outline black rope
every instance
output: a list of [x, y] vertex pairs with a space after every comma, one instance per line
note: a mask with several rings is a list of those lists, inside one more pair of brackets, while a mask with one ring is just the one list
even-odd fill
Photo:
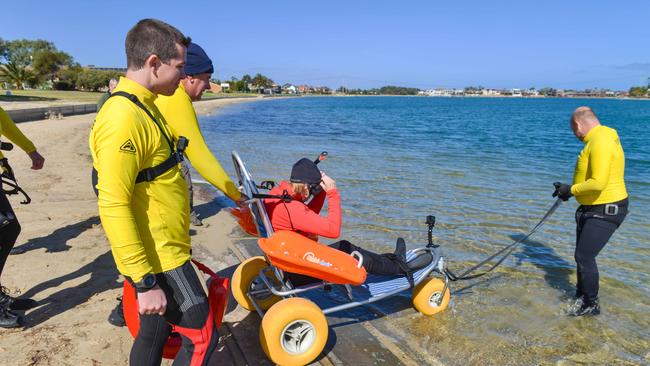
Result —
[[[457, 275], [452, 271], [448, 269], [445, 269], [445, 273], [451, 281], [466, 280], [477, 278], [482, 276], [490, 272], [500, 265], [514, 250], [517, 245], [520, 244], [526, 240], [539, 229], [556, 210], [562, 202], [562, 200], [558, 198], [556, 201], [532, 230], [528, 234], [503, 248], [479, 263], [463, 272], [459, 275]], [[498, 256], [505, 252], [505, 254], [493, 265], [485, 271], [477, 274], [469, 275], [473, 272]]]

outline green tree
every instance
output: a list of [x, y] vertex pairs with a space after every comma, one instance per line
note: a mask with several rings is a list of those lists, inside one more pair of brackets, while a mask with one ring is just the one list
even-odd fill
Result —
[[259, 88], [266, 88], [270, 87], [274, 84], [273, 80], [272, 80], [265, 76], [259, 73], [257, 73], [253, 78], [251, 82], [255, 86]]
[[13, 85], [18, 89], [23, 89], [27, 85], [31, 86], [36, 80], [36, 77], [26, 66], [17, 64], [13, 62], [8, 63], [0, 66], [0, 78], [5, 81]]
[[4, 56], [6, 48], [6, 41], [4, 41], [0, 36], [0, 59], [4, 58]]
[[539, 92], [541, 95], [550, 96], [556, 96], [557, 94], [557, 90], [553, 88], [547, 87], [545, 87], [541, 89], [540, 88]]
[[644, 87], [631, 87], [629, 91], [629, 95], [632, 97], [644, 97], [648, 96], [648, 88]]
[[244, 88], [241, 90], [245, 92], [250, 92], [248, 85], [252, 83], [253, 78], [248, 74], [246, 74], [242, 76], [241, 81], [243, 82]]
[[5, 41], [5, 48], [2, 56], [8, 63], [12, 62], [18, 65], [25, 66], [31, 66], [34, 57], [37, 52], [47, 50], [56, 52], [57, 50], [53, 43], [45, 40], [36, 40], [18, 39], [20, 40]]
[[53, 83], [57, 77], [57, 73], [64, 67], [72, 65], [72, 57], [66, 53], [61, 51], [43, 50], [35, 51], [33, 58], [32, 67], [35, 74], [42, 78], [45, 78], [49, 80]]
[[239, 92], [240, 90], [239, 88], [241, 85], [240, 81], [234, 76], [232, 76], [230, 81], [228, 82], [229, 84], [229, 92]]
[[122, 75], [121, 73], [115, 71], [99, 70], [87, 69], [83, 69], [78, 75], [76, 82], [76, 88], [88, 91], [99, 91], [105, 88], [108, 84], [111, 78], [116, 78]]
[[384, 86], [379, 89], [379, 94], [392, 95], [416, 95], [419, 91], [419, 89], [415, 88], [411, 88], [395, 86]]
[[53, 88], [57, 90], [73, 90], [77, 89], [77, 83], [79, 76], [84, 70], [78, 63], [73, 63], [73, 64], [61, 70], [58, 74], [58, 80], [53, 83]]
[[[9, 41], [0, 40], [0, 61], [5, 61], [10, 68], [5, 73], [10, 74], [14, 84], [24, 87], [26, 80], [32, 85], [39, 84], [48, 79], [53, 85], [58, 76], [58, 74], [63, 68], [72, 66], [73, 58], [67, 53], [57, 50], [54, 44], [48, 41], [39, 39], [35, 40], [21, 39]], [[25, 80], [18, 80], [24, 78], [25, 75], [30, 76]]]

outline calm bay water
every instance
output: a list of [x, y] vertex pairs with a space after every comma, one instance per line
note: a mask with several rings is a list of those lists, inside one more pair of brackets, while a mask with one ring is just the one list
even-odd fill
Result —
[[342, 196], [343, 214], [343, 239], [381, 251], [391, 251], [398, 236], [404, 237], [410, 246], [426, 244], [425, 215], [436, 215], [435, 241], [441, 245], [451, 269], [460, 271], [528, 232], [552, 204], [552, 181], [570, 182], [576, 157], [584, 145], [573, 136], [567, 122], [576, 106], [591, 105], [603, 123], [618, 130], [626, 155], [626, 180], [631, 202], [630, 214], [598, 258], [601, 275], [601, 301], [604, 314], [595, 318], [568, 318], [563, 314], [575, 282], [573, 211], [578, 207], [574, 200], [564, 203], [548, 223], [494, 273], [474, 282], [453, 284], [453, 308], [432, 318], [424, 317], [407, 308], [408, 296], [397, 303], [379, 304], [392, 315], [381, 319], [381, 325], [394, 336], [406, 340], [421, 359], [436, 358], [447, 364], [650, 364], [650, 271], [647, 264], [650, 251], [650, 153], [647, 148], [650, 137], [650, 102], [617, 100], [388, 97], [318, 98], [276, 99], [230, 106], [202, 120], [203, 136], [232, 177], [231, 150], [237, 150], [258, 180], [288, 178], [292, 164], [303, 156], [314, 158], [323, 150], [331, 156], [319, 167], [336, 180]]

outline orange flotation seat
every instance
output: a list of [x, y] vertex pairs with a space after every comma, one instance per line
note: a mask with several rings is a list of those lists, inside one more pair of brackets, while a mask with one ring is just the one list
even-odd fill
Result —
[[[196, 260], [191, 260], [200, 271], [209, 276], [208, 283], [208, 299], [211, 312], [208, 316], [215, 321], [208, 324], [220, 328], [229, 297], [229, 280], [219, 276], [207, 267]], [[139, 319], [138, 305], [135, 288], [131, 285], [129, 281], [124, 281], [123, 294], [123, 302], [124, 318], [130, 333], [135, 338], [138, 333], [140, 324]], [[182, 340], [180, 335], [181, 333], [190, 338], [197, 337], [202, 337], [202, 332], [206, 329], [190, 329], [172, 326], [172, 332], [165, 345], [163, 352], [163, 357], [167, 359], [174, 359], [181, 346]]]
[[252, 215], [249, 208], [245, 207], [234, 207], [230, 209], [230, 213], [237, 219], [238, 223], [243, 230], [250, 235], [255, 236], [259, 236], [257, 228]]
[[319, 243], [292, 231], [276, 231], [270, 238], [262, 238], [258, 240], [259, 245], [273, 265], [284, 271], [305, 275], [333, 283], [359, 285], [366, 280], [366, 269], [358, 266], [357, 259], [348, 254]]

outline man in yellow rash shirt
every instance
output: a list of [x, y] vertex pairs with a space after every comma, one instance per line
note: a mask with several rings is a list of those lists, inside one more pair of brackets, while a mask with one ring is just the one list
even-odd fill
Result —
[[[185, 76], [172, 96], [160, 96], [155, 103], [169, 124], [174, 136], [186, 136], [191, 142], [185, 151], [186, 156], [196, 170], [211, 184], [237, 203], [241, 199], [241, 195], [236, 186], [223, 169], [219, 162], [210, 151], [205, 142], [201, 133], [198, 120], [192, 102], [200, 100], [205, 90], [209, 89], [209, 81], [214, 70], [212, 61], [201, 47], [193, 42], [188, 47], [185, 68]], [[187, 164], [183, 162], [180, 167], [189, 187], [190, 203], [190, 219], [192, 224], [200, 226], [201, 222], [193, 209], [193, 192], [191, 178]]]
[[586, 144], [578, 157], [575, 168], [573, 185], [554, 183], [555, 189], [554, 195], [566, 201], [573, 195], [580, 204], [575, 215], [577, 226], [575, 257], [577, 265], [577, 279], [576, 302], [570, 310], [570, 316], [599, 315], [600, 309], [598, 298], [599, 278], [596, 257], [606, 244], [611, 236], [624, 220], [628, 211], [628, 196], [624, 181], [625, 156], [618, 134], [614, 129], [601, 125], [594, 112], [589, 107], [579, 107], [573, 113], [570, 124], [575, 136]]
[[176, 357], [175, 364], [205, 364], [217, 345], [216, 327], [210, 321], [208, 299], [190, 261], [189, 210], [187, 187], [178, 169], [178, 159], [181, 142], [173, 138], [165, 120], [154, 103], [157, 95], [170, 95], [174, 93], [183, 74], [186, 50], [190, 40], [174, 27], [155, 19], [145, 19], [138, 22], [128, 33], [126, 38], [127, 72], [97, 115], [89, 140], [97, 181], [99, 214], [118, 269], [136, 287], [140, 317], [140, 328], [130, 353], [130, 365], [159, 365], [167, 338], [171, 332], [171, 324], [183, 329], [200, 330], [202, 337], [194, 337], [179, 330], [182, 338], [182, 346]]
[[[201, 47], [191, 42], [187, 49], [187, 56], [184, 71], [186, 75], [181, 81], [173, 96], [159, 95], [154, 102], [167, 122], [175, 139], [181, 136], [187, 137], [190, 142], [185, 151], [186, 156], [201, 175], [210, 183], [234, 201], [240, 203], [244, 198], [207, 146], [200, 131], [199, 124], [192, 102], [200, 100], [203, 92], [209, 88], [209, 81], [213, 72], [213, 63]], [[121, 300], [112, 311], [108, 318], [109, 323], [116, 326], [125, 326], [122, 304]], [[190, 210], [192, 207], [192, 185], [188, 167], [183, 160], [181, 164], [181, 172], [189, 186]], [[190, 213], [190, 223], [192, 220], [192, 213]]]
[[[21, 230], [20, 225], [2, 187], [0, 185], [0, 276], [3, 268]], [[23, 151], [27, 153], [32, 162], [32, 169], [38, 170], [42, 168], [44, 163], [44, 159], [37, 151], [33, 143], [20, 131], [7, 113], [0, 107], [0, 136], [5, 136], [12, 142], [20, 147]], [[36, 302], [31, 299], [26, 299], [14, 298], [7, 294], [4, 287], [0, 286], [0, 327], [7, 328], [12, 328], [20, 326], [22, 318], [11, 310], [25, 310], [36, 306]], [[6, 177], [13, 178], [13, 172], [7, 160], [0, 150], [0, 173]]]

